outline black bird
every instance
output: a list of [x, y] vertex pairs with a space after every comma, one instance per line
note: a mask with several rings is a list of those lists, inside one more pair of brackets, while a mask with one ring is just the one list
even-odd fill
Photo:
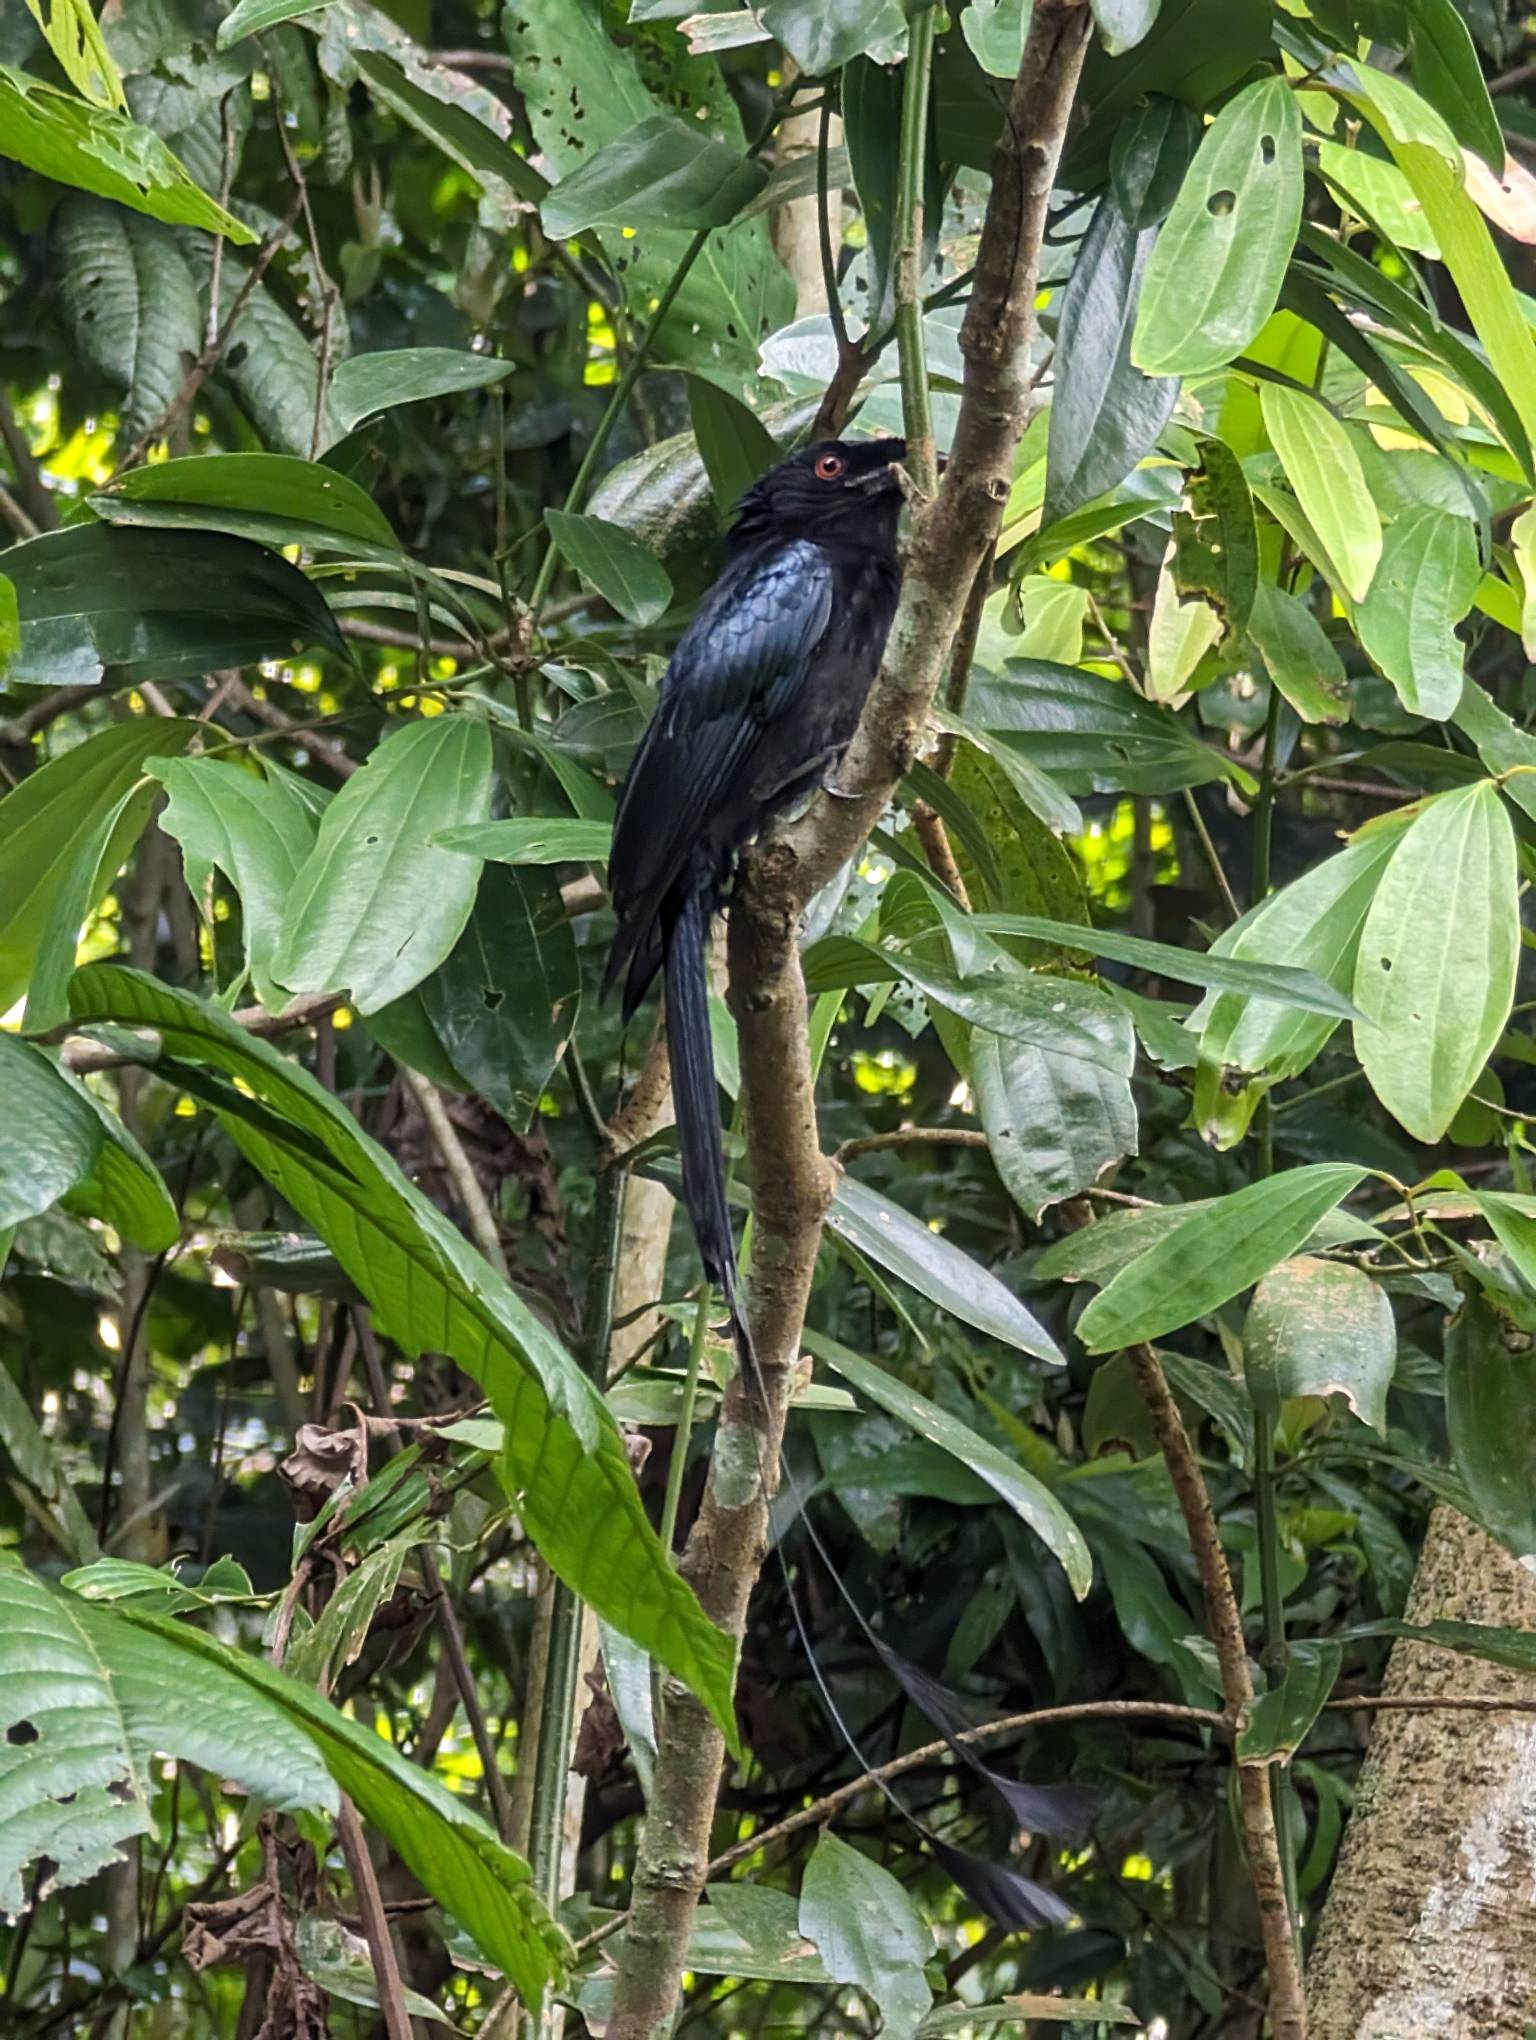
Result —
[[623, 1010], [626, 1022], [664, 967], [669, 1051], [686, 1204], [707, 1275], [725, 1294], [740, 1351], [750, 1358], [728, 1208], [707, 1000], [707, 946], [710, 921], [723, 900], [737, 853], [772, 820], [831, 774], [851, 739], [883, 653], [901, 582], [895, 533], [903, 499], [904, 440], [889, 438], [858, 442], [822, 441], [772, 469], [741, 499], [724, 568], [680, 641], [661, 684], [659, 706], [634, 757], [620, 797], [609, 871], [618, 923], [603, 990], [625, 975]]

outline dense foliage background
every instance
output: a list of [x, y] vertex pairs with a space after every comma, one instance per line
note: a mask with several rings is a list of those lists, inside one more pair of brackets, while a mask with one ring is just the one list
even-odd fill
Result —
[[[664, 1665], [730, 1719], [729, 1653], [667, 1563], [697, 1504], [725, 1369], [684, 1225], [637, 1296], [656, 1200], [620, 1234], [626, 1184], [676, 1181], [665, 1125], [615, 1165], [607, 1128], [651, 1038], [599, 1003], [612, 795], [739, 492], [841, 387], [858, 432], [954, 422], [968, 274], [1027, 6], [978, 0], [913, 30], [933, 93], [915, 112], [898, 0], [684, 13], [681, 4], [163, 1], [56, 0], [0, 22], [0, 658], [0, 1245], [0, 1536], [0, 1995], [7, 2034], [367, 2034], [378, 2024], [381, 1904], [416, 2031], [491, 2032], [504, 1979], [601, 2032], [617, 1941], [570, 1947], [623, 1912], [654, 1758], [653, 1673]], [[1435, 1500], [1531, 1552], [1536, 1267], [1520, 897], [1534, 840], [1536, 365], [1524, 243], [1536, 237], [1525, 29], [1488, 0], [1102, 0], [1047, 244], [1035, 416], [933, 750], [806, 934], [823, 1140], [846, 1164], [824, 1243], [769, 1564], [741, 1656], [721, 1851], [962, 1721], [1083, 1702], [1221, 1705], [1186, 1528], [1125, 1353], [1161, 1340], [1270, 1686], [1246, 1747], [1271, 1773], [1295, 1916], [1310, 1933], [1330, 1877], [1367, 1726], [1327, 1697], [1374, 1692]], [[1208, 1722], [1104, 1711], [1041, 1726], [978, 1769], [937, 1755], [769, 1843], [712, 1884], [690, 1944], [683, 2031], [827, 2032], [1256, 2031], [1265, 1973], [1221, 1734]], [[899, 224], [922, 188], [924, 312], [893, 346]], [[1527, 1664], [1528, 1635], [1443, 1636]], [[549, 1567], [602, 1619], [587, 1646]], [[732, 1022], [719, 1003], [720, 1070], [735, 1093]]]

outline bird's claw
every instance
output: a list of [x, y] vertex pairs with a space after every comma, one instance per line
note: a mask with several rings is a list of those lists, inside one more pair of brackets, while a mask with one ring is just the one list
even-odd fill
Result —
[[851, 801], [855, 801], [863, 797], [858, 790], [844, 788], [837, 785], [829, 777], [822, 780], [822, 789], [828, 795], [836, 799]]

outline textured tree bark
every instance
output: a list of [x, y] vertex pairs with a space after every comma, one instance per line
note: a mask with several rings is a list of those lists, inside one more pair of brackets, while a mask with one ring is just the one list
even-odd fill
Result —
[[[881, 672], [840, 778], [858, 798], [819, 802], [803, 822], [773, 838], [750, 858], [729, 921], [731, 996], [738, 1027], [755, 1219], [750, 1291], [760, 1384], [736, 1377], [724, 1398], [705, 1495], [682, 1568], [711, 1618], [738, 1637], [766, 1548], [767, 1507], [776, 1481], [784, 1417], [833, 1173], [818, 1139], [807, 1030], [807, 1005], [796, 940], [803, 907], [869, 833], [916, 749], [978, 565], [996, 536], [1030, 405], [1028, 358], [1039, 255], [1056, 164], [1063, 144], [1092, 18], [1084, 0], [1037, 0], [1000, 143], [961, 346], [967, 364], [961, 413], [943, 489], [916, 520], [901, 603]], [[720, 1731], [686, 1689], [668, 1681], [652, 1801], [638, 1859], [607, 2040], [655, 2040], [671, 2032], [688, 1937], [710, 1858], [711, 1830], [725, 1752]]]
[[[1536, 1719], [1527, 1714], [1384, 1712], [1377, 1720], [1309, 1968], [1308, 1991], [1314, 2040], [1523, 2040], [1536, 2014]], [[1411, 1623], [1447, 1619], [1536, 1630], [1536, 1579], [1489, 1536], [1444, 1504], [1432, 1518], [1405, 1615]], [[1383, 1689], [1388, 1694], [1446, 1698], [1474, 1693], [1536, 1700], [1536, 1678], [1432, 1646], [1400, 1641], [1394, 1646]]]

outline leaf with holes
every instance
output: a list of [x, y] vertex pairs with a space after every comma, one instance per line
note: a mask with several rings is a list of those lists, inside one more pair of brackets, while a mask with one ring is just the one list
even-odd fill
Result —
[[98, 199], [78, 198], [61, 205], [55, 222], [60, 303], [81, 356], [126, 395], [117, 419], [122, 442], [131, 443], [169, 410], [203, 344], [203, 316], [197, 283], [172, 230], [156, 221]]
[[545, 232], [555, 239], [570, 238], [591, 227], [704, 229], [726, 225], [760, 190], [767, 179], [767, 170], [717, 139], [668, 115], [657, 112], [593, 151], [544, 198], [540, 213]]
[[1262, 660], [1267, 677], [1304, 722], [1333, 724], [1347, 720], [1349, 707], [1342, 660], [1311, 608], [1300, 598], [1265, 581], [1259, 585], [1247, 627], [1250, 640]]
[[1149, 375], [1193, 375], [1224, 366], [1256, 336], [1275, 305], [1300, 220], [1303, 183], [1301, 114], [1289, 82], [1272, 76], [1247, 87], [1226, 104], [1206, 133], [1146, 267], [1131, 359]]
[[474, 859], [432, 845], [436, 832], [488, 808], [492, 782], [491, 741], [486, 723], [464, 713], [423, 719], [392, 731], [326, 809], [314, 848], [294, 880], [271, 969], [276, 981], [294, 993], [348, 991], [361, 1013], [371, 1012], [410, 991], [442, 963], [455, 946], [473, 907], [479, 874]]

